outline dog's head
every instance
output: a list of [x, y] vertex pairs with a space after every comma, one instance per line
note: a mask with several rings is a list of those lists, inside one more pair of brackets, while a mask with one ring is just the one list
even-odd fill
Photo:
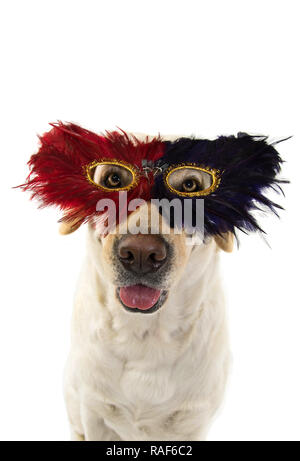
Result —
[[[194, 233], [203, 233], [202, 256], [208, 248], [221, 248], [226, 251], [231, 251], [235, 230], [239, 229], [245, 232], [261, 230], [253, 214], [256, 209], [267, 208], [274, 212], [281, 207], [269, 200], [264, 194], [266, 188], [273, 188], [282, 182], [275, 177], [280, 170], [281, 158], [273, 146], [267, 143], [264, 137], [255, 137], [242, 133], [237, 136], [220, 137], [213, 141], [193, 138], [180, 138], [169, 142], [160, 137], [140, 139], [122, 132], [114, 132], [99, 136], [75, 125], [58, 123], [42, 137], [40, 151], [30, 159], [31, 172], [23, 189], [32, 191], [45, 205], [57, 205], [64, 211], [61, 233], [71, 233], [83, 223], [88, 221], [94, 261], [100, 271], [107, 275], [107, 280], [113, 281], [116, 299], [129, 312], [152, 313], [158, 310], [165, 302], [172, 287], [180, 277], [192, 254]], [[160, 202], [176, 201], [178, 213], [165, 215], [161, 206], [153, 203], [153, 199]], [[108, 202], [113, 203], [116, 213], [111, 223], [112, 212], [106, 210]], [[138, 232], [129, 230], [138, 216], [139, 223]], [[196, 270], [200, 272], [205, 265], [203, 258]], [[183, 212], [188, 201], [188, 213]], [[198, 221], [198, 216], [202, 211], [202, 220]]]

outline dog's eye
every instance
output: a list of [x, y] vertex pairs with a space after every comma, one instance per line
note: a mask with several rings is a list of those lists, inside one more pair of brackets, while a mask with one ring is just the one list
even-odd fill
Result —
[[171, 166], [165, 175], [165, 183], [172, 192], [178, 195], [189, 197], [207, 195], [213, 192], [218, 187], [220, 180], [220, 174], [218, 170], [196, 166], [189, 164], [177, 166]]
[[107, 175], [104, 182], [106, 187], [111, 188], [123, 187], [122, 186], [122, 181], [118, 173], [109, 173], [111, 174]]
[[191, 178], [184, 180], [184, 182], [182, 184], [182, 191], [192, 193], [190, 192], [195, 192], [201, 190], [201, 186], [198, 180]]
[[138, 178], [138, 172], [133, 166], [116, 160], [104, 160], [101, 162], [94, 162], [86, 167], [86, 174], [89, 181], [100, 188], [107, 191], [114, 191], [129, 190], [137, 184]]

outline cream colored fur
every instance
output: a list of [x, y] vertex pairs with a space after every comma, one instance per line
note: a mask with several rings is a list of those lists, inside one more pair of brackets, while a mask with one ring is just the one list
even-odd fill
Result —
[[192, 246], [185, 235], [172, 235], [166, 236], [175, 247], [175, 259], [166, 287], [169, 293], [167, 300], [160, 310], [152, 314], [134, 314], [123, 309], [116, 296], [111, 259], [114, 237], [110, 235], [104, 239], [99, 237], [97, 230], [89, 226], [87, 242], [87, 254], [76, 294], [72, 325], [71, 348], [65, 372], [65, 397], [73, 440], [203, 440], [215, 413], [221, 402], [227, 377], [229, 354], [224, 301], [219, 271], [219, 246], [226, 250], [226, 244], [211, 239], [205, 244]]
[[213, 239], [208, 245], [196, 246], [192, 252], [184, 272], [171, 291], [169, 298], [160, 311], [151, 315], [136, 315], [125, 312], [114, 298], [112, 285], [98, 269], [95, 263], [95, 248], [97, 244], [90, 229], [88, 239], [88, 253], [76, 297], [72, 326], [72, 344], [65, 375], [65, 397], [72, 430], [72, 438], [82, 437], [86, 440], [197, 440], [204, 439], [211, 420], [222, 399], [228, 369], [228, 345], [224, 302], [219, 275], [217, 246]]

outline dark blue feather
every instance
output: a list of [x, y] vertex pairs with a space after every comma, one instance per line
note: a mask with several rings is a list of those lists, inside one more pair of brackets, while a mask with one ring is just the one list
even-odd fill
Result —
[[[276, 209], [283, 208], [269, 199], [266, 194], [269, 188], [281, 190], [279, 183], [289, 182], [277, 179], [277, 175], [280, 171], [282, 160], [274, 147], [276, 143], [268, 144], [266, 136], [251, 136], [246, 133], [239, 133], [237, 137], [233, 136], [222, 136], [214, 140], [186, 138], [165, 142], [165, 154], [160, 160], [161, 165], [176, 165], [184, 163], [194, 163], [200, 166], [215, 168], [221, 171], [221, 181], [218, 188], [210, 195], [192, 199], [194, 210], [196, 209], [196, 200], [204, 199], [204, 227], [205, 235], [213, 235], [230, 231], [234, 233], [236, 228], [244, 232], [257, 231], [263, 231], [253, 215], [254, 211], [258, 209], [268, 209], [277, 215]], [[165, 197], [172, 199], [176, 197], [183, 199], [168, 189], [165, 184], [162, 175], [158, 175], [155, 180], [154, 197], [161, 199]]]

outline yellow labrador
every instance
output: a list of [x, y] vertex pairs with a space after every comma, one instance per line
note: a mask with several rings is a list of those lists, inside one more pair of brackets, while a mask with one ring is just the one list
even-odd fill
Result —
[[[173, 142], [162, 143], [163, 138], [142, 138], [142, 142], [124, 132], [112, 132], [103, 137], [75, 125], [58, 122], [40, 138], [41, 145], [38, 153], [32, 156], [29, 163], [31, 172], [22, 188], [41, 200], [42, 206], [57, 205], [67, 213], [61, 228], [63, 235], [76, 230], [81, 222], [88, 221], [87, 254], [76, 296], [72, 326], [72, 344], [65, 375], [65, 394], [73, 439], [86, 440], [203, 440], [224, 392], [229, 360], [224, 302], [219, 272], [219, 250], [232, 251], [233, 233], [235, 228], [249, 232], [261, 229], [251, 211], [266, 208], [275, 213], [280, 206], [263, 194], [266, 189], [280, 189], [280, 184], [288, 181], [277, 179], [282, 160], [274, 145], [284, 140], [269, 144], [266, 137], [239, 133], [235, 136], [221, 136], [213, 141], [182, 137]], [[202, 230], [197, 217], [204, 218], [203, 200], [189, 201], [185, 198], [208, 196], [214, 192], [213, 198], [206, 201], [204, 242], [197, 240], [189, 232]], [[170, 204], [170, 196], [179, 205], [168, 218], [157, 204], [158, 197]], [[106, 226], [113, 214], [109, 204], [118, 205], [119, 217], [117, 226]], [[132, 203], [143, 198], [143, 203], [134, 208]], [[188, 221], [184, 208], [187, 203], [190, 212]], [[184, 229], [176, 224], [184, 223]], [[124, 204], [128, 206], [128, 217]]]
[[[233, 239], [231, 233], [217, 238], [211, 238], [202, 244], [193, 245], [186, 233], [175, 234], [166, 223], [160, 220], [155, 234], [123, 234], [119, 226], [116, 233], [102, 238], [96, 222], [88, 225], [87, 254], [76, 295], [72, 324], [72, 344], [65, 372], [65, 397], [73, 440], [204, 440], [213, 416], [222, 399], [227, 376], [229, 356], [223, 294], [219, 272], [219, 248], [225, 251], [232, 251]], [[125, 286], [143, 284], [153, 288], [142, 295], [147, 306], [139, 306], [139, 291], [127, 293]], [[139, 212], [145, 213], [158, 213], [148, 202]], [[67, 233], [76, 229], [76, 225], [64, 224], [60, 232]], [[135, 219], [135, 213], [131, 213], [127, 221]]]

